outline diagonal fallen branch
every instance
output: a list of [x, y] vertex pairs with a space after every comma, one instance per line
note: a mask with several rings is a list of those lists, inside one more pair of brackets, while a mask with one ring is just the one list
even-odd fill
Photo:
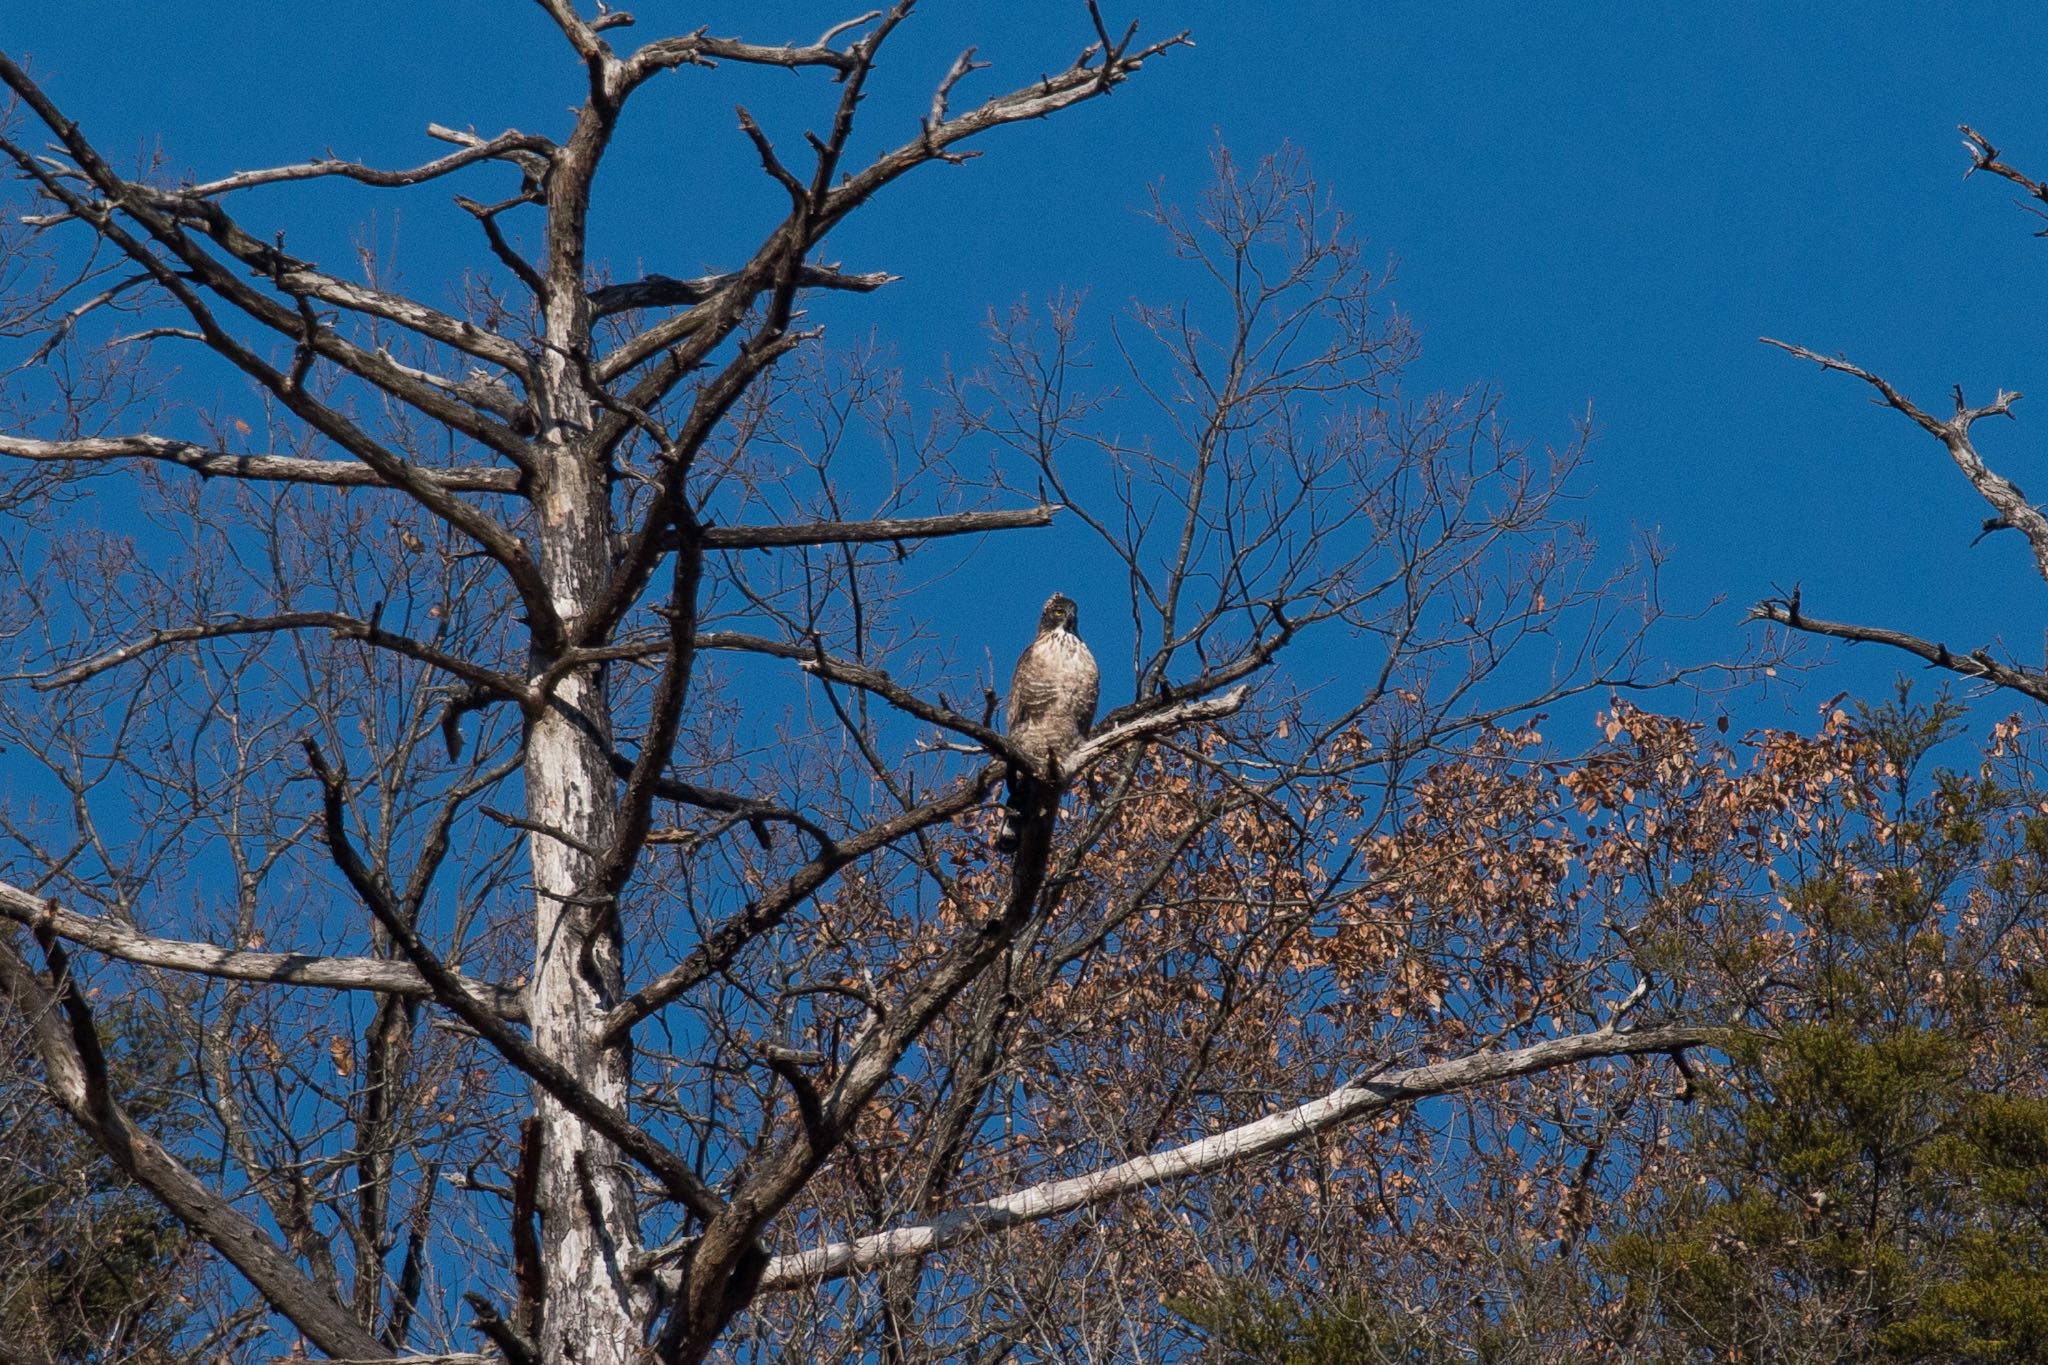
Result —
[[28, 1026], [29, 1036], [42, 1064], [44, 1088], [105, 1156], [236, 1268], [281, 1315], [331, 1358], [368, 1357], [384, 1349], [339, 1301], [299, 1267], [291, 1253], [136, 1122], [114, 1095], [92, 1011], [54, 936], [37, 935], [51, 966], [47, 984], [20, 956], [10, 936], [0, 937], [0, 997]]
[[1485, 1052], [1350, 1083], [1320, 1098], [1212, 1136], [1083, 1175], [1044, 1183], [900, 1228], [773, 1258], [759, 1281], [763, 1290], [782, 1290], [835, 1279], [940, 1250], [1014, 1226], [1051, 1217], [1278, 1150], [1400, 1104], [1602, 1058], [1673, 1053], [1689, 1047], [1715, 1045], [1727, 1030], [1703, 1026], [1672, 1025], [1628, 1031], [1609, 1026], [1591, 1032], [1548, 1040], [1517, 1049]]

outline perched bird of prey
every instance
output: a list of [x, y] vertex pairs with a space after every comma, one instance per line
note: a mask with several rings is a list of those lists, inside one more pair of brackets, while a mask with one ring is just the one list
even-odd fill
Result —
[[[1074, 601], [1056, 592], [1043, 607], [1036, 638], [1022, 653], [1014, 672], [1007, 705], [1006, 731], [1013, 744], [1027, 755], [1042, 773], [1061, 779], [1060, 765], [1085, 736], [1093, 721], [1099, 693], [1099, 671], [1093, 656], [1078, 635], [1078, 613]], [[1017, 849], [1023, 819], [1045, 799], [1042, 779], [1013, 764], [1008, 774], [1004, 825], [996, 846], [1005, 853]]]

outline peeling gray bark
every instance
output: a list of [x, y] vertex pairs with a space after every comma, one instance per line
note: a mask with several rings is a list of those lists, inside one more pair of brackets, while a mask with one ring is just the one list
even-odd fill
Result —
[[[535, 1049], [558, 1062], [590, 1093], [624, 1114], [630, 1106], [631, 1042], [603, 1043], [603, 1013], [625, 995], [618, 908], [602, 884], [598, 854], [613, 847], [619, 831], [611, 765], [612, 721], [605, 667], [597, 663], [570, 670], [527, 725], [525, 773], [527, 816], [540, 828], [528, 835], [533, 870], [535, 940], [529, 1014]], [[573, 358], [588, 354], [592, 308], [583, 287], [583, 229], [589, 183], [607, 131], [587, 107], [555, 170], [561, 198], [550, 217], [546, 343], [535, 360], [533, 378], [541, 436], [534, 456], [539, 477], [534, 496], [540, 567], [552, 605], [566, 635], [574, 640], [613, 574], [611, 493], [607, 471], [582, 440], [594, 424], [598, 406]], [[538, 1096], [541, 1160], [536, 1191], [542, 1282], [549, 1287], [538, 1345], [543, 1360], [623, 1365], [636, 1354], [651, 1308], [645, 1288], [628, 1282], [626, 1271], [641, 1249], [628, 1167], [617, 1149], [549, 1094]], [[532, 671], [542, 674], [559, 663], [559, 652], [536, 648]]]

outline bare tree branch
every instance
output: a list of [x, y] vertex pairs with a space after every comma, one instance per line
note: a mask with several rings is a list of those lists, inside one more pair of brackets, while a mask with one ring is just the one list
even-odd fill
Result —
[[[421, 478], [414, 466], [364, 433], [356, 424], [308, 393], [293, 374], [280, 373], [223, 328], [194, 289], [108, 214], [97, 215], [96, 231], [146, 270], [191, 315], [209, 346], [280, 400], [291, 411], [478, 544], [503, 566], [518, 588], [537, 629], [543, 637], [559, 636], [559, 622], [534, 564], [523, 546], [507, 529], [441, 487]], [[173, 223], [145, 205], [147, 196], [125, 196], [125, 183], [17, 65], [0, 52], [0, 77], [65, 143], [75, 162], [93, 183], [119, 199], [147, 232], [181, 259], [211, 289], [294, 340], [315, 344], [323, 330], [242, 284], [186, 238]], [[94, 211], [59, 181], [49, 168], [8, 139], [0, 138], [0, 148], [50, 195], [80, 215]]]
[[342, 1305], [315, 1285], [273, 1240], [135, 1123], [111, 1093], [90, 1012], [52, 939], [43, 940], [58, 980], [46, 987], [9, 942], [0, 939], [0, 990], [30, 1024], [52, 1095], [116, 1166], [151, 1192], [253, 1283], [274, 1307], [329, 1355], [384, 1359], [388, 1354]]
[[[746, 945], [777, 925], [788, 912], [846, 866], [877, 849], [959, 815], [980, 802], [998, 776], [999, 768], [992, 766], [946, 793], [830, 845], [774, 892], [749, 905], [743, 913], [712, 931], [688, 958], [619, 1004], [607, 1022], [605, 1039], [623, 1039], [636, 1024], [729, 965]], [[1140, 740], [1231, 714], [1242, 706], [1249, 693], [1241, 688], [1226, 696], [1182, 704], [1151, 716], [1140, 717], [1091, 737], [1070, 756], [1070, 771], [1077, 774], [1116, 751]]]
[[530, 686], [523, 680], [468, 661], [429, 644], [383, 629], [376, 620], [364, 621], [339, 612], [311, 611], [217, 621], [164, 629], [36, 679], [35, 686], [45, 690], [72, 686], [165, 647], [191, 642], [310, 629], [326, 629], [337, 638], [357, 641], [413, 659], [492, 691], [496, 695], [534, 705], [538, 700]]
[[[188, 442], [159, 436], [88, 437], [51, 441], [0, 433], [0, 455], [41, 462], [109, 462], [126, 459], [148, 459], [181, 465], [205, 476], [344, 487], [396, 487], [374, 469], [362, 462], [232, 452], [211, 449]], [[414, 467], [419, 479], [452, 491], [515, 493], [523, 486], [526, 477], [518, 470], [475, 467], [440, 469]]]
[[704, 632], [698, 639], [698, 648], [761, 654], [796, 661], [803, 670], [828, 681], [843, 683], [876, 695], [906, 714], [975, 740], [994, 753], [1007, 759], [1013, 756], [1006, 737], [992, 728], [918, 696], [880, 670], [851, 661], [833, 658], [819, 649], [734, 631]]
[[[635, 281], [593, 288], [589, 296], [596, 315], [602, 317], [629, 310], [701, 305], [737, 283], [740, 277], [736, 272], [682, 280], [655, 273]], [[868, 293], [900, 279], [884, 272], [847, 274], [823, 265], [805, 265], [799, 269], [796, 282], [799, 288]]]
[[805, 45], [764, 45], [711, 36], [703, 31], [648, 43], [626, 60], [624, 77], [634, 85], [659, 71], [686, 65], [713, 66], [719, 61], [797, 68], [807, 66], [823, 67], [844, 75], [854, 70], [856, 59], [851, 53], [830, 46], [831, 40], [848, 28], [880, 16], [878, 11], [835, 27], [816, 43]]
[[325, 825], [328, 844], [338, 868], [433, 990], [436, 1000], [488, 1039], [506, 1061], [532, 1077], [548, 1094], [610, 1138], [660, 1180], [671, 1198], [701, 1218], [712, 1218], [724, 1204], [682, 1160], [588, 1090], [559, 1062], [525, 1042], [469, 991], [466, 983], [439, 960], [400, 913], [355, 850], [346, 832], [343, 784], [326, 763], [317, 746], [308, 741], [306, 751], [324, 792]]
[[892, 542], [1050, 526], [1059, 507], [1054, 503], [1030, 508], [959, 513], [920, 518], [879, 518], [864, 521], [755, 526], [712, 526], [704, 531], [705, 548], [726, 550], [792, 546]]
[[318, 158], [286, 166], [237, 173], [205, 183], [181, 188], [178, 193], [206, 199], [261, 185], [337, 176], [382, 189], [423, 184], [484, 160], [508, 159], [513, 152], [547, 154], [553, 145], [545, 138], [508, 130], [487, 141], [479, 141], [465, 149], [409, 169], [386, 171], [335, 158]]
[[[414, 998], [431, 997], [431, 987], [416, 969], [390, 958], [333, 956], [326, 954], [228, 949], [209, 943], [164, 939], [142, 934], [112, 919], [75, 912], [11, 884], [0, 882], [0, 915], [29, 928], [51, 932], [64, 939], [116, 959], [140, 965], [235, 980], [349, 991], [375, 991]], [[457, 976], [466, 991], [489, 1004], [499, 1017], [516, 1023], [524, 1018], [523, 993], [517, 988]]]
[[1986, 647], [1955, 654], [1944, 644], [1897, 630], [1818, 619], [1803, 615], [1796, 597], [1788, 599], [1766, 599], [1750, 609], [1749, 618], [1766, 620], [1801, 631], [1858, 643], [1877, 643], [1916, 655], [1935, 667], [2022, 693], [2041, 701], [2048, 701], [2048, 672], [2020, 668], [1997, 661]]
[[1711, 1046], [1724, 1037], [1725, 1029], [1672, 1025], [1628, 1031], [1607, 1028], [1502, 1052], [1482, 1053], [1353, 1082], [1320, 1098], [1220, 1134], [1080, 1176], [1048, 1182], [899, 1229], [775, 1258], [761, 1276], [763, 1289], [781, 1290], [834, 1279], [939, 1250], [1016, 1225], [1041, 1220], [1275, 1151], [1398, 1105], [1601, 1058], [1662, 1054], [1690, 1047]]
[[1000, 774], [993, 764], [975, 776], [958, 783], [944, 793], [833, 843], [774, 889], [751, 903], [741, 912], [710, 930], [685, 959], [620, 1002], [608, 1016], [602, 1040], [610, 1046], [628, 1039], [634, 1026], [733, 963], [746, 946], [778, 926], [797, 905], [856, 860], [927, 828], [949, 821], [981, 804]]
[[1916, 405], [1881, 377], [1839, 358], [1827, 357], [1806, 348], [1762, 337], [1764, 343], [1834, 371], [1851, 375], [1876, 389], [1884, 404], [1904, 414], [1943, 444], [1958, 468], [2006, 526], [2023, 532], [2030, 546], [2039, 573], [2048, 580], [2048, 517], [2027, 501], [2016, 485], [1989, 469], [1970, 440], [1970, 430], [1977, 421], [1990, 416], [2011, 416], [2011, 407], [2022, 395], [2000, 389], [1991, 404], [1972, 408], [1965, 404], [1959, 387], [1956, 392], [1953, 418], [1940, 420]]
[[1972, 168], [1966, 175], [1981, 171], [1989, 172], [2015, 184], [2036, 200], [2048, 204], [2048, 185], [2033, 179], [2001, 160], [1999, 150], [1968, 124], [1958, 126], [1965, 139], [1965, 147], [1972, 159]]
[[859, 1114], [942, 1010], [1004, 952], [1033, 916], [1045, 886], [1052, 845], [1052, 821], [1029, 822], [1021, 833], [1002, 903], [975, 924], [865, 1032], [843, 1063], [829, 1091], [805, 1113], [807, 1121], [762, 1156], [720, 1216], [710, 1221], [689, 1251], [688, 1270], [681, 1280], [679, 1296], [688, 1312], [678, 1345], [699, 1352], [714, 1341], [732, 1314], [756, 1292], [768, 1262], [757, 1241], [763, 1229], [846, 1138]]

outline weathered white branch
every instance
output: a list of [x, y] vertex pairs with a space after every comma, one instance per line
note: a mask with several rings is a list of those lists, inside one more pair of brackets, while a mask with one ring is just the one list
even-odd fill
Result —
[[623, 74], [628, 85], [637, 85], [657, 72], [684, 66], [714, 67], [719, 60], [787, 67], [822, 66], [843, 74], [854, 70], [857, 59], [853, 53], [830, 46], [833, 38], [867, 19], [879, 16], [873, 14], [832, 27], [817, 43], [806, 46], [792, 44], [768, 45], [710, 36], [703, 31], [649, 42], [625, 60]]
[[[238, 453], [211, 449], [177, 439], [148, 435], [81, 438], [54, 442], [0, 433], [0, 455], [43, 462], [106, 462], [132, 458], [157, 460], [182, 465], [203, 475], [345, 487], [393, 487], [384, 477], [364, 463], [354, 461]], [[470, 467], [439, 469], [414, 467], [424, 481], [454, 491], [516, 492], [523, 476], [518, 470]]]
[[1610, 1027], [1506, 1051], [1490, 1051], [1347, 1084], [1320, 1098], [1212, 1136], [1075, 1177], [1038, 1184], [1002, 1197], [954, 1210], [923, 1222], [772, 1259], [759, 1282], [763, 1290], [780, 1290], [838, 1278], [940, 1250], [1017, 1225], [1042, 1220], [1286, 1148], [1305, 1139], [1401, 1104], [1601, 1058], [1667, 1053], [1718, 1043], [1726, 1030], [1702, 1026], [1673, 1025], [1626, 1032]]
[[866, 543], [885, 543], [982, 533], [997, 530], [1048, 527], [1059, 508], [1058, 504], [1043, 504], [1022, 509], [977, 511], [917, 518], [880, 518], [864, 521], [823, 522], [706, 527], [701, 536], [708, 549], [738, 549]]
[[1989, 416], [2011, 416], [2011, 406], [2023, 396], [2015, 391], [1998, 390], [1990, 404], [1973, 408], [1966, 405], [1959, 385], [1954, 394], [1954, 416], [1946, 421], [1922, 409], [1881, 376], [1836, 357], [1826, 356], [1806, 348], [1766, 337], [1759, 340], [1829, 370], [1853, 376], [1877, 390], [1883, 404], [1903, 414], [1944, 444], [1953, 462], [1985, 502], [1997, 512], [1996, 524], [2021, 531], [2029, 543], [2040, 575], [2048, 580], [2048, 517], [2026, 499], [2017, 485], [1990, 469], [1975, 448], [1969, 434], [1975, 422]]
[[[350, 311], [381, 318], [523, 377], [531, 360], [517, 344], [485, 328], [402, 295], [331, 275], [284, 253], [280, 247], [257, 239], [215, 203], [117, 179], [99, 187], [104, 195], [133, 207], [147, 205], [162, 220], [155, 226], [140, 218], [160, 240], [165, 240], [161, 225], [194, 226], [248, 269], [287, 294], [318, 300]], [[227, 277], [210, 274], [208, 264], [180, 250], [185, 263], [199, 273], [202, 284], [288, 337], [297, 337], [298, 327], [282, 323], [285, 311], [266, 309], [259, 300], [269, 296], [223, 288]], [[321, 330], [319, 340], [329, 358], [374, 382], [389, 365], [381, 353], [362, 350], [331, 331]]]
[[1130, 720], [1093, 734], [1066, 757], [1065, 769], [1068, 776], [1079, 774], [1112, 752], [1140, 739], [1233, 715], [1241, 709], [1250, 694], [1250, 685], [1240, 685], [1221, 695], [1177, 704]]
[[[230, 979], [284, 985], [356, 991], [373, 991], [415, 998], [432, 998], [433, 992], [420, 973], [409, 964], [391, 959], [227, 949], [211, 943], [153, 938], [108, 918], [76, 912], [11, 884], [0, 882], [0, 916], [31, 928], [46, 928], [62, 939], [113, 958], [143, 966]], [[524, 995], [518, 989], [464, 977], [461, 981], [472, 997], [487, 1003], [500, 1017], [512, 1021], [524, 1020]]]
[[[552, 140], [536, 135], [528, 135], [528, 142], [504, 146], [493, 155], [519, 168], [531, 180], [537, 182], [545, 176], [549, 165], [549, 157], [558, 149]], [[430, 123], [425, 130], [428, 137], [465, 147], [481, 148], [487, 145], [485, 140], [472, 130], [456, 130], [437, 123]]]
[[[1131, 48], [1132, 30], [1121, 43], [1099, 43], [1084, 50], [1073, 65], [937, 124], [924, 119], [918, 137], [878, 156], [868, 167], [831, 188], [824, 198], [824, 217], [835, 220], [914, 167], [936, 160], [957, 161], [965, 155], [949, 151], [954, 145], [999, 126], [1044, 117], [1108, 91], [1136, 73], [1147, 60], [1178, 46], [1193, 46], [1186, 31], [1140, 49]], [[960, 77], [950, 72], [940, 90], [947, 94]]]

